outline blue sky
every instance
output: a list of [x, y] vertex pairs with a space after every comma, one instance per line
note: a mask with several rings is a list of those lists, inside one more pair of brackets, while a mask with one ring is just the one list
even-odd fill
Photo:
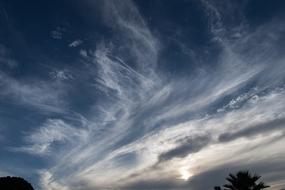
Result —
[[273, 190], [285, 188], [285, 149], [285, 60], [284, 56], [285, 34], [284, 16], [285, 2], [280, 0], [271, 1], [257, 0], [228, 1], [186, 0], [175, 1], [167, 0], [121, 0], [29, 0], [25, 1], [0, 0], [0, 175], [14, 175], [24, 177], [38, 189], [47, 190], [113, 189], [132, 190], [191, 189], [195, 190], [210, 189], [214, 186], [225, 183], [224, 178], [228, 173], [246, 169], [259, 173]]

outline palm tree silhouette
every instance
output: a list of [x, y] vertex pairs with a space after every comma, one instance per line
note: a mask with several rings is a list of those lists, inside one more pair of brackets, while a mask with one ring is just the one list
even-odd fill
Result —
[[221, 187], [217, 186], [216, 187], [215, 185], [214, 190], [222, 190]]
[[[257, 183], [257, 182], [261, 177], [261, 176], [254, 174], [256, 175], [251, 175], [249, 171], [240, 171], [235, 174], [229, 174], [229, 178], [228, 176], [226, 179], [229, 183], [224, 185], [224, 190], [260, 190], [270, 187], [264, 184], [266, 183], [262, 182]], [[213, 188], [216, 190], [221, 190], [221, 188], [217, 186]]]

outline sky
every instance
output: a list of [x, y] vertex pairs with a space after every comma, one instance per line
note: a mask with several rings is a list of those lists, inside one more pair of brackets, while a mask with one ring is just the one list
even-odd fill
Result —
[[226, 183], [225, 178], [229, 173], [247, 169], [262, 176], [263, 180], [274, 190], [285, 188], [285, 54], [285, 0], [218, 0], [133, 0], [0, 0], [0, 176], [11, 175], [20, 176], [31, 182], [36, 189], [43, 190], [202, 190]]

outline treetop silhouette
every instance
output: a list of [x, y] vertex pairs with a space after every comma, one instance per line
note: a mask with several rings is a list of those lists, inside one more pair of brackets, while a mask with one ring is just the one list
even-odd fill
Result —
[[[229, 182], [228, 183], [224, 185], [223, 184], [224, 190], [261, 190], [270, 187], [263, 182], [258, 182], [258, 180], [262, 177], [256, 174], [252, 175], [249, 171], [240, 171], [235, 174], [231, 174], [230, 172], [229, 176], [225, 179]], [[222, 188], [218, 186], [214, 187], [215, 190], [222, 190]]]
[[5, 177], [0, 177], [0, 189], [3, 190], [34, 190], [31, 184], [22, 178], [18, 177], [13, 177], [7, 176]]

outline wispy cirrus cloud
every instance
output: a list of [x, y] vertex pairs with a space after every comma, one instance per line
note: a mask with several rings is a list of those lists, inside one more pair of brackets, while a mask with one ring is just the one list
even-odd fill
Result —
[[9, 76], [2, 72], [0, 72], [0, 80], [1, 84], [0, 89], [1, 87], [0, 97], [7, 99], [12, 99], [13, 103], [26, 105], [34, 107], [43, 110], [54, 112], [63, 112], [64, 108], [64, 102], [61, 97], [65, 94], [64, 90], [62, 86], [58, 86], [48, 82], [44, 81], [26, 81], [28, 82], [19, 81]]
[[77, 47], [83, 43], [83, 41], [79, 39], [77, 40], [76, 40], [70, 43], [69, 46], [69, 47], [73, 48]]
[[62, 146], [67, 143], [72, 143], [75, 139], [79, 138], [83, 138], [86, 134], [84, 133], [88, 132], [83, 130], [85, 129], [76, 128], [70, 125], [59, 119], [49, 119], [41, 126], [33, 132], [26, 137], [25, 140], [27, 144], [26, 146], [20, 147], [14, 149], [12, 150], [18, 151], [29, 152], [27, 153], [43, 156], [51, 154], [54, 151], [58, 148], [57, 144], [63, 143], [60, 145]]
[[[267, 159], [261, 156], [272, 146], [280, 147], [283, 142], [281, 126], [269, 131], [267, 125], [258, 129], [258, 133], [243, 135], [243, 131], [253, 131], [262, 124], [272, 125], [282, 119], [284, 112], [283, 99], [284, 93], [281, 86], [283, 75], [271, 67], [268, 75], [263, 74], [268, 69], [268, 62], [272, 62], [282, 68], [282, 57], [274, 56], [263, 60], [263, 53], [272, 51], [268, 46], [262, 45], [247, 52], [248, 56], [243, 56], [244, 47], [257, 41], [253, 40], [258, 36], [266, 36], [266, 31], [258, 30], [248, 34], [240, 27], [244, 40], [233, 40], [231, 31], [224, 27], [219, 10], [213, 5], [206, 3], [206, 12], [210, 15], [214, 14], [216, 21], [210, 21], [210, 27], [213, 33], [213, 40], [222, 45], [222, 51], [215, 69], [206, 69], [200, 73], [191, 73], [188, 77], [167, 79], [155, 68], [159, 54], [158, 40], [152, 35], [134, 4], [129, 1], [120, 4], [112, 1], [103, 3], [103, 10], [109, 10], [106, 20], [111, 27], [116, 30], [124, 43], [124, 48], [132, 57], [135, 64], [131, 67], [124, 61], [127, 53], [118, 51], [115, 44], [100, 43], [91, 59], [94, 65], [98, 70], [94, 74], [96, 88], [105, 95], [100, 103], [94, 106], [94, 117], [90, 119], [89, 133], [86, 138], [89, 143], [83, 143], [79, 141], [79, 145], [67, 152], [68, 156], [58, 160], [48, 172], [56, 182], [57, 176], [62, 175], [58, 181], [68, 187], [71, 183], [79, 188], [83, 184], [88, 188], [107, 188], [120, 187], [130, 189], [160, 189], [164, 187], [185, 189], [192, 184], [181, 180], [181, 175], [185, 172], [194, 179], [202, 176], [209, 171], [226, 164], [243, 165], [263, 162]], [[219, 139], [226, 133], [237, 130], [228, 134], [240, 134], [240, 138], [231, 138], [226, 142]], [[274, 76], [277, 80], [273, 83], [265, 83], [259, 82]], [[158, 183], [164, 179], [174, 179], [170, 184]], [[275, 44], [275, 40], [268, 38], [267, 43]], [[70, 161], [68, 165], [64, 163], [68, 157]], [[259, 159], [251, 160], [252, 155]], [[272, 155], [281, 150], [277, 148]], [[284, 151], [277, 154], [282, 157]], [[247, 92], [240, 91], [247, 88]], [[258, 135], [267, 133], [267, 136]], [[67, 174], [63, 171], [72, 171]], [[222, 31], [226, 32], [225, 36]]]
[[[206, 67], [191, 70], [182, 76], [170, 76], [158, 67], [161, 49], [165, 44], [153, 35], [148, 24], [132, 1], [97, 1], [96, 5], [100, 10], [106, 26], [112, 29], [114, 35], [97, 43], [95, 50], [80, 50], [86, 69], [83, 76], [74, 76], [71, 86], [81, 80], [88, 87], [87, 91], [98, 95], [95, 102], [89, 100], [88, 113], [80, 113], [80, 109], [68, 112], [56, 119], [49, 117], [36, 129], [23, 137], [26, 143], [17, 149], [35, 155], [48, 155], [52, 160], [50, 166], [39, 173], [43, 189], [110, 189], [114, 188], [131, 189], [187, 189], [191, 187], [197, 189], [212, 188], [214, 181], [200, 183], [205, 179], [222, 173], [221, 168], [235, 168], [248, 166], [261, 171], [260, 165], [273, 158], [272, 166], [281, 162], [285, 155], [283, 150], [284, 138], [284, 58], [281, 54], [274, 52], [285, 26], [278, 23], [278, 32], [274, 28], [279, 21], [273, 21], [253, 30], [248, 30], [245, 17], [241, 16], [236, 27], [228, 27], [223, 18], [231, 12], [222, 12], [219, 6], [206, 1], [198, 2], [208, 20], [211, 43], [219, 49], [217, 60]], [[26, 83], [0, 73], [2, 84], [2, 97], [12, 98], [15, 102], [51, 111], [62, 110], [67, 100], [71, 104], [77, 100], [71, 93], [66, 101], [63, 90], [54, 84], [47, 82]], [[269, 181], [283, 183], [281, 172], [273, 178], [273, 169], [268, 168], [262, 172]], [[56, 72], [52, 75], [58, 79], [68, 79], [68, 72]], [[76, 115], [77, 124], [67, 122]], [[186, 46], [183, 41], [178, 41], [182, 46]], [[234, 5], [229, 9], [237, 11]], [[91, 76], [86, 81], [85, 75]]]

